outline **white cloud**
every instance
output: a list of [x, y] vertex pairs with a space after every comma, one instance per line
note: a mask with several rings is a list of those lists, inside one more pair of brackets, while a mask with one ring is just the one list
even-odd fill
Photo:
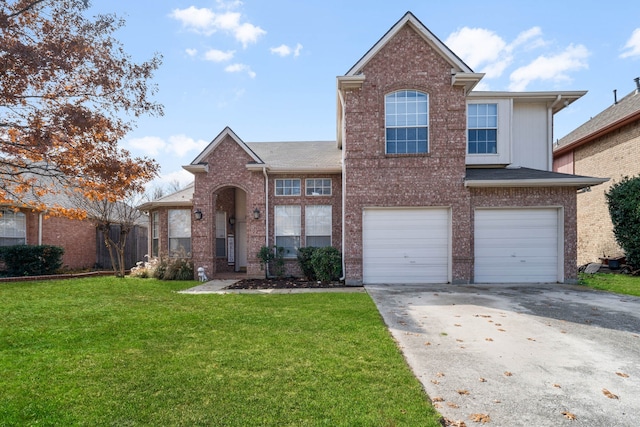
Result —
[[228, 66], [225, 69], [226, 72], [234, 73], [237, 72], [247, 72], [247, 73], [251, 78], [255, 78], [256, 77], [256, 73], [252, 71], [250, 67], [249, 66], [245, 64], [236, 63]]
[[294, 57], [299, 56], [301, 51], [303, 47], [300, 43], [297, 43], [296, 47], [292, 49], [292, 48], [287, 45], [283, 44], [279, 46], [274, 48], [270, 48], [270, 52], [278, 55], [282, 57], [290, 56], [292, 53]]
[[[249, 22], [241, 22], [242, 15], [238, 12], [227, 10], [221, 13], [217, 13], [207, 8], [197, 8], [193, 5], [185, 9], [174, 9], [169, 16], [181, 22], [184, 27], [191, 31], [209, 36], [218, 31], [223, 31], [229, 33], [246, 48], [250, 43], [256, 43], [259, 38], [267, 33], [265, 30]], [[241, 5], [241, 2], [233, 2], [229, 3], [223, 3], [226, 9], [232, 9]]]
[[626, 43], [624, 47], [626, 51], [621, 54], [619, 58], [640, 57], [640, 28], [636, 28], [629, 39]]
[[166, 151], [170, 153], [174, 153], [180, 158], [184, 157], [187, 153], [192, 152], [201, 152], [206, 146], [208, 142], [204, 140], [195, 140], [187, 136], [182, 134], [173, 135], [168, 138], [168, 143], [166, 147]]
[[217, 62], [224, 62], [230, 60], [234, 57], [235, 51], [223, 51], [215, 49], [209, 49], [205, 54], [205, 59], [210, 61]]
[[145, 155], [151, 156], [155, 156], [165, 149], [166, 144], [162, 138], [151, 136], [144, 136], [146, 137], [130, 139], [127, 145], [131, 148], [141, 152]]
[[572, 44], [566, 48], [563, 52], [552, 56], [539, 56], [529, 64], [515, 70], [510, 76], [510, 82], [509, 90], [516, 91], [524, 91], [530, 83], [536, 80], [546, 80], [556, 82], [565, 82], [572, 81], [567, 72], [588, 68], [587, 58], [591, 54], [585, 46]]
[[[171, 188], [175, 182], [179, 183], [180, 187], [183, 188], [188, 184], [194, 181], [194, 175], [191, 173], [183, 169], [180, 169], [166, 174], [162, 174], [146, 186], [149, 189], [156, 187], [163, 188]], [[167, 194], [173, 191], [169, 190], [168, 189]]]
[[197, 49], [186, 48], [185, 51], [189, 57], [190, 56], [193, 57], [197, 55]]

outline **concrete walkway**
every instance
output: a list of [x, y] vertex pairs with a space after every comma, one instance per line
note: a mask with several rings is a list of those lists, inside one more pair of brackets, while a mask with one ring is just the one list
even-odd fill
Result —
[[403, 352], [408, 363], [443, 416], [452, 421], [464, 421], [467, 426], [476, 425], [472, 420], [488, 416], [493, 426], [640, 426], [640, 298], [597, 292], [580, 286], [555, 285], [490, 285], [401, 285], [365, 286]]

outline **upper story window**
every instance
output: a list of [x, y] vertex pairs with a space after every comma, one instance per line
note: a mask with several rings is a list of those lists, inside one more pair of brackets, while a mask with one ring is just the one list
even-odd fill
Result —
[[497, 153], [498, 105], [493, 103], [483, 104], [468, 104], [468, 154], [493, 154]]
[[275, 196], [299, 196], [301, 193], [301, 179], [275, 179]]
[[306, 196], [312, 196], [331, 195], [331, 179], [322, 178], [324, 179], [306, 179]]
[[24, 213], [11, 210], [0, 210], [0, 246], [22, 245], [26, 244], [26, 217]]
[[428, 94], [412, 90], [401, 90], [385, 96], [385, 113], [386, 147], [386, 154], [403, 154], [428, 153]]

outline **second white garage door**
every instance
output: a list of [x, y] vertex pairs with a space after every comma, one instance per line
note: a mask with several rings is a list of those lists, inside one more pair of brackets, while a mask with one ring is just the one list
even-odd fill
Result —
[[365, 284], [400, 283], [445, 283], [449, 282], [450, 236], [450, 215], [448, 209], [382, 209], [370, 208], [363, 211], [363, 280]]
[[561, 280], [559, 267], [562, 261], [562, 254], [559, 227], [559, 210], [554, 208], [547, 209], [476, 209], [475, 214], [475, 229], [474, 248], [475, 258], [474, 279], [475, 283], [547, 283]]

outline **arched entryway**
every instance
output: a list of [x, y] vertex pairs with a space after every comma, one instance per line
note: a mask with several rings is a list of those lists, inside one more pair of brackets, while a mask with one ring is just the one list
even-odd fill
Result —
[[213, 193], [213, 205], [215, 209], [215, 221], [213, 225], [212, 235], [216, 237], [212, 241], [217, 273], [246, 273], [247, 269], [247, 193], [240, 187], [228, 186], [219, 189]]

